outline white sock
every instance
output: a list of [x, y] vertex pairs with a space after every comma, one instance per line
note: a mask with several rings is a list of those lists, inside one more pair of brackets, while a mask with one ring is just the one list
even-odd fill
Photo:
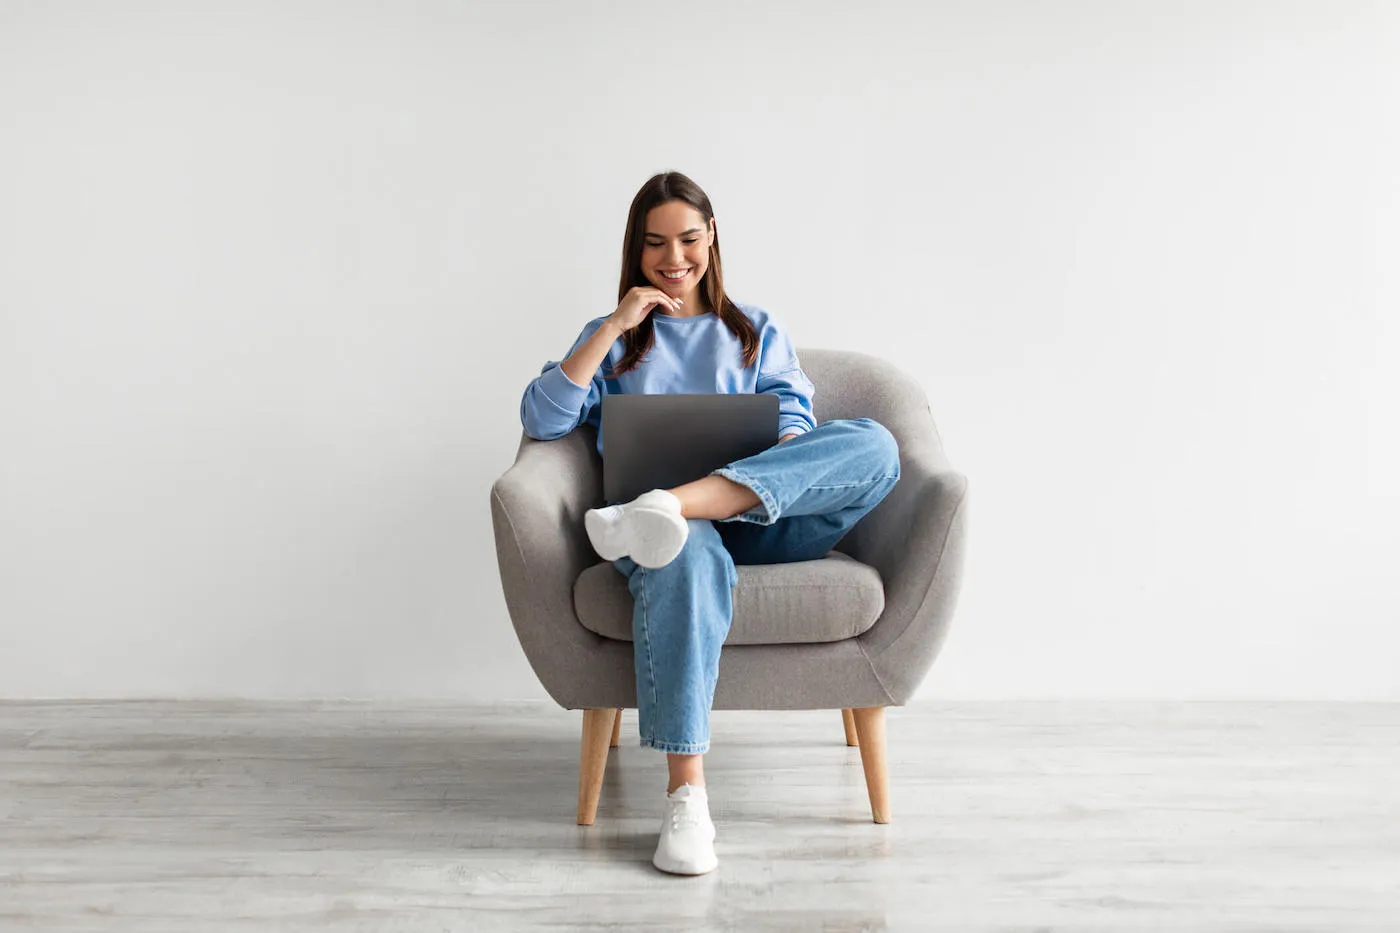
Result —
[[627, 503], [590, 510], [585, 515], [586, 529], [595, 551], [607, 561], [629, 556], [641, 567], [655, 569], [669, 564], [681, 551], [688, 536], [689, 526], [682, 514], [680, 500], [670, 492], [656, 488]]

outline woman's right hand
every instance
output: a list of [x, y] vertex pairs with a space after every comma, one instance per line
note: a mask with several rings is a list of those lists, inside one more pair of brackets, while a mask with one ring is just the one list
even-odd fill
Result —
[[660, 289], [649, 286], [634, 286], [624, 296], [616, 310], [610, 315], [610, 319], [624, 334], [639, 325], [655, 307], [663, 305], [671, 311], [678, 311], [682, 304], [680, 299], [674, 298]]

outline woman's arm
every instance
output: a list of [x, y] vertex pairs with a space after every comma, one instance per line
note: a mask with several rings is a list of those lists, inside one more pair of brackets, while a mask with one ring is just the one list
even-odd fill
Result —
[[607, 357], [613, 344], [621, 337], [623, 331], [610, 317], [585, 341], [574, 350], [559, 366], [574, 384], [587, 385]]
[[578, 337], [563, 363], [547, 362], [539, 375], [528, 384], [522, 396], [521, 421], [527, 435], [538, 440], [552, 440], [566, 435], [590, 416], [593, 406], [601, 402], [603, 379], [598, 371], [617, 335], [616, 329], [606, 319], [596, 329], [590, 321]]

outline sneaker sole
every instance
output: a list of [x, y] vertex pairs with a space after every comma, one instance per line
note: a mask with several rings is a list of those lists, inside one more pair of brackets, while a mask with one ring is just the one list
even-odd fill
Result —
[[686, 875], [698, 875], [707, 873], [714, 870], [718, 864], [717, 856], [711, 862], [696, 866], [685, 863], [670, 863], [665, 860], [653, 857], [653, 865], [660, 870], [671, 874]]
[[639, 566], [650, 569], [657, 569], [671, 563], [683, 548], [688, 537], [689, 527], [685, 520], [672, 512], [643, 508], [633, 512], [631, 517], [643, 535], [651, 540], [651, 545], [630, 555]]

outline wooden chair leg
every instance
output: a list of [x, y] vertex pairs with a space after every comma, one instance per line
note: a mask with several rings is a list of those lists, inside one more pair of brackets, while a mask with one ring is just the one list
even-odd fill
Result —
[[618, 708], [616, 712], [610, 744], [610, 748], [616, 748], [620, 746], [620, 727], [623, 709]]
[[846, 744], [850, 747], [855, 747], [859, 745], [858, 737], [851, 709], [842, 709], [842, 716], [846, 740]]
[[871, 707], [852, 710], [874, 822], [883, 824], [890, 822], [886, 750], [885, 707]]
[[578, 825], [592, 825], [594, 822], [608, 755], [608, 743], [618, 712], [615, 708], [590, 708], [583, 711], [577, 818]]

